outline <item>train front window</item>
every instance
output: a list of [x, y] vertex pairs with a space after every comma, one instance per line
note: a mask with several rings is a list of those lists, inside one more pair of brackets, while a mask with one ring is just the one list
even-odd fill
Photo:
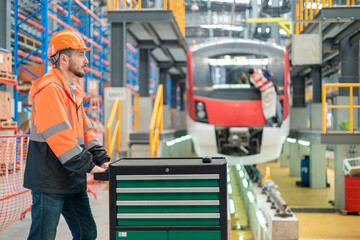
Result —
[[268, 65], [268, 58], [264, 56], [244, 55], [222, 55], [214, 57], [208, 58], [208, 62], [210, 70], [210, 75], [211, 81], [207, 83], [215, 90], [218, 89], [233, 89], [240, 88], [242, 89], [251, 88], [252, 86], [250, 82], [250, 76], [248, 72], [248, 68], [256, 68], [258, 69], [264, 66], [267, 67]]

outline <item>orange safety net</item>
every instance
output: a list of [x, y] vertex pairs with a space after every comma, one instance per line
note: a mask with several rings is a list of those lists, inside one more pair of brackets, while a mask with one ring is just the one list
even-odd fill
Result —
[[10, 136], [0, 136], [0, 232], [8, 227], [16, 221], [23, 218], [27, 212], [31, 210], [31, 194], [30, 190], [23, 187], [23, 179], [25, 166], [28, 147], [28, 143], [29, 135], [15, 135]]

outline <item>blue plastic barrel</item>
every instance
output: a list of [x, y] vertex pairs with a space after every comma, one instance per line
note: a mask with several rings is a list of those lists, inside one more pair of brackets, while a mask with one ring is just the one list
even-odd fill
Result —
[[302, 159], [301, 160], [301, 184], [303, 185], [307, 185], [309, 184], [310, 174], [309, 176], [310, 167], [309, 169], [310, 159], [308, 155], [307, 155]]

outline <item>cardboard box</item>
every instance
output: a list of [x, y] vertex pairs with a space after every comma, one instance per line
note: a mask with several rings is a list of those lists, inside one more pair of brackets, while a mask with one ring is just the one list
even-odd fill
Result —
[[[36, 64], [34, 65], [22, 65], [22, 66], [40, 78], [41, 77], [45, 74], [44, 69], [44, 65], [42, 64]], [[38, 79], [24, 70], [20, 68], [19, 69], [19, 82], [30, 82], [35, 80]]]
[[110, 87], [110, 81], [103, 81], [102, 84], [102, 93], [104, 93], [104, 89], [107, 87]]
[[9, 92], [4, 91], [0, 91], [0, 120], [7, 120], [11, 119], [11, 93]]
[[0, 71], [8, 73], [12, 73], [12, 56], [11, 51], [4, 49], [0, 48]]

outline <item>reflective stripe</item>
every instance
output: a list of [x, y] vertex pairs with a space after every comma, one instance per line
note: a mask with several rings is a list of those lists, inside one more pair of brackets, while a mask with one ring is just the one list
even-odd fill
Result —
[[257, 89], [258, 89], [262, 92], [267, 89], [273, 86], [273, 83], [263, 76], [262, 71], [260, 70], [258, 70], [258, 72], [253, 74], [250, 78], [251, 81]]
[[45, 140], [43, 136], [38, 133], [37, 128], [34, 123], [35, 115], [35, 98], [36, 96], [39, 92], [34, 95], [32, 107], [33, 108], [32, 111], [33, 119], [32, 117], [30, 132], [30, 140], [40, 142], [45, 142]]
[[30, 140], [40, 142], [46, 142], [46, 141], [42, 135], [40, 134], [38, 134], [37, 128], [34, 124], [33, 121], [31, 125], [30, 136]]
[[95, 146], [98, 145], [100, 145], [100, 143], [96, 138], [94, 139], [93, 139], [85, 143], [85, 148], [86, 150], [90, 149]]
[[32, 123], [34, 123], [35, 115], [35, 98], [39, 92], [38, 92], [34, 95], [33, 100], [33, 104], [32, 105], [33, 109], [32, 112], [33, 116]]
[[85, 134], [87, 130], [92, 129], [93, 129], [93, 124], [92, 126], [91, 122], [90, 122], [85, 126], [83, 132], [84, 130], [84, 134]]
[[266, 91], [265, 90], [270, 88], [273, 87], [273, 83], [269, 81], [267, 83], [263, 85], [259, 88], [260, 92]]
[[62, 164], [64, 164], [69, 160], [75, 156], [79, 154], [83, 151], [83, 147], [82, 149], [81, 147], [77, 145], [75, 146], [62, 154], [58, 157]]
[[80, 145], [84, 144], [84, 137], [76, 137], [78, 144]]
[[[55, 84], [59, 86], [63, 91], [66, 95], [67, 95], [64, 89], [59, 83], [55, 82], [52, 82]], [[70, 99], [74, 101], [76, 104], [76, 100], [75, 102], [70, 96]]]
[[69, 105], [69, 101], [67, 101], [67, 108], [68, 118], [71, 123], [70, 110]]
[[52, 136], [57, 133], [67, 129], [71, 128], [71, 126], [69, 122], [66, 121], [59, 123], [47, 129], [40, 134], [46, 139], [50, 138]]
[[255, 76], [254, 79], [256, 83], [258, 83], [263, 80], [259, 74]]

